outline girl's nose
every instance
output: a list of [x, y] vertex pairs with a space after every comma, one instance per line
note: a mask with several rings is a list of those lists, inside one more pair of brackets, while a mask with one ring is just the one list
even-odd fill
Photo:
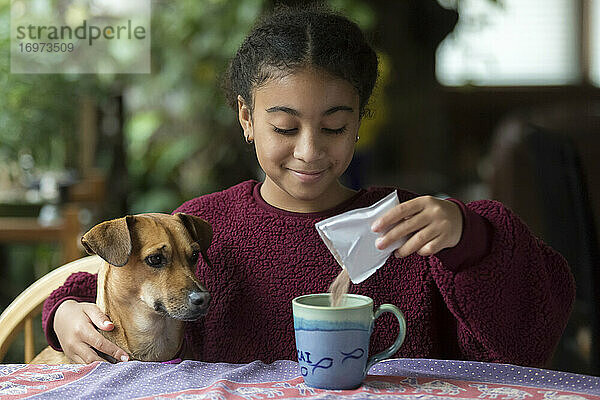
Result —
[[307, 163], [313, 162], [322, 158], [325, 152], [324, 149], [324, 144], [320, 139], [318, 134], [308, 130], [303, 130], [297, 137], [297, 141], [294, 148], [294, 157]]

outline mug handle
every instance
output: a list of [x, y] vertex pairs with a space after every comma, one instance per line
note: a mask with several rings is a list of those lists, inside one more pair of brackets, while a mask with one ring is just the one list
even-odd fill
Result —
[[367, 374], [371, 366], [378, 362], [388, 358], [398, 351], [405, 338], [406, 332], [406, 322], [403, 313], [395, 306], [391, 304], [382, 304], [376, 311], [374, 315], [373, 320], [377, 319], [381, 315], [386, 312], [394, 314], [398, 320], [399, 324], [399, 333], [394, 343], [390, 347], [383, 351], [368, 358], [365, 371], [365, 375]]

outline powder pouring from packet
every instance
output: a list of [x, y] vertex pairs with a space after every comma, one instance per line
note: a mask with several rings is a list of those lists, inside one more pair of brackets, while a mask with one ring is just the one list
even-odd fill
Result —
[[315, 224], [319, 235], [342, 268], [346, 269], [351, 280], [355, 284], [362, 282], [372, 275], [375, 271], [383, 265], [392, 252], [405, 243], [407, 239], [403, 238], [382, 250], [378, 249], [375, 245], [375, 240], [385, 234], [385, 232], [374, 233], [371, 229], [373, 222], [399, 203], [396, 190], [390, 194], [374, 204], [368, 207], [352, 210], [324, 220]]

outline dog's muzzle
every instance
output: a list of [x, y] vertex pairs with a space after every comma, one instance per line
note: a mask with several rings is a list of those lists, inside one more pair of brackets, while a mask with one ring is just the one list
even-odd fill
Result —
[[187, 291], [187, 302], [181, 297], [179, 302], [175, 301], [166, 306], [160, 299], [154, 301], [154, 310], [160, 314], [164, 314], [172, 318], [184, 321], [194, 321], [203, 316], [207, 313], [211, 297], [209, 293], [205, 291], [194, 290], [194, 291]]
[[188, 296], [188, 301], [191, 309], [199, 312], [207, 310], [210, 302], [211, 297], [209, 293], [204, 291], [191, 291]]

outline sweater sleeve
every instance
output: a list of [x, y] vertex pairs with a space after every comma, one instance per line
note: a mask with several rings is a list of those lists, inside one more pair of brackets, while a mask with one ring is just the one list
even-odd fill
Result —
[[430, 255], [429, 260], [432, 273], [447, 306], [457, 322], [456, 327], [460, 350], [464, 358], [495, 362], [505, 362], [533, 366], [543, 366], [549, 361], [567, 323], [575, 295], [574, 280], [566, 261], [562, 256], [533, 235], [528, 228], [514, 213], [496, 201], [483, 200], [467, 204], [467, 208], [487, 220], [492, 228], [488, 252], [476, 264], [464, 265], [458, 269], [454, 266], [445, 266], [443, 258]]
[[446, 269], [456, 271], [464, 267], [476, 264], [487, 255], [489, 254], [493, 232], [493, 229], [487, 220], [468, 208], [461, 201], [454, 199], [448, 199], [460, 208], [463, 219], [463, 231], [459, 242], [455, 247], [444, 249], [435, 255], [442, 263]]
[[62, 302], [71, 299], [81, 302], [95, 302], [97, 283], [97, 274], [92, 274], [85, 272], [78, 272], [69, 276], [63, 285], [53, 291], [44, 303], [42, 313], [42, 325], [48, 344], [57, 351], [62, 351], [61, 347], [53, 327], [54, 316], [57, 309]]

